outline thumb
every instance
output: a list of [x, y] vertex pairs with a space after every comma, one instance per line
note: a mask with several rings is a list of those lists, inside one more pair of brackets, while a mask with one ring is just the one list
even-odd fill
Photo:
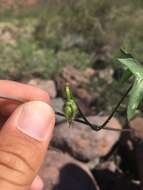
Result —
[[37, 101], [32, 101], [22, 105], [17, 108], [7, 121], [3, 127], [0, 133], [0, 190], [28, 190], [38, 171], [40, 167], [46, 152], [47, 147], [52, 135], [52, 131], [54, 126], [55, 120], [54, 112], [51, 107], [47, 104], [43, 102]]

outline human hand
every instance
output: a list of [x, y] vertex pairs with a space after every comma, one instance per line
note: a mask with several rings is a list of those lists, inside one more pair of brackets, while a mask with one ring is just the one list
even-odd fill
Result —
[[7, 96], [13, 96], [20, 97], [24, 99], [29, 100], [29, 102], [21, 104], [15, 101], [9, 100], [0, 99], [0, 125], [1, 129], [0, 134], [0, 190], [41, 190], [43, 185], [39, 177], [36, 177], [38, 171], [43, 161], [49, 142], [51, 138], [55, 122], [55, 115], [53, 109], [46, 103], [49, 103], [49, 97], [47, 93], [41, 90], [34, 87], [10, 81], [6, 81], [0, 80], [0, 95]]

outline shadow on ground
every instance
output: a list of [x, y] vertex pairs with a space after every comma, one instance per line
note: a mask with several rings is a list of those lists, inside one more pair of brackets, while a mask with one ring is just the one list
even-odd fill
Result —
[[93, 179], [81, 168], [75, 164], [67, 164], [61, 169], [60, 173], [59, 182], [53, 189], [54, 190], [98, 190], [98, 187], [97, 189]]

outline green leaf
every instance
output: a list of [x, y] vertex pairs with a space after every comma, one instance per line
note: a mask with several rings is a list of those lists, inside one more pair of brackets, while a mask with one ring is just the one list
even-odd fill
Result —
[[124, 65], [137, 77], [138, 77], [142, 78], [143, 76], [143, 67], [140, 65], [138, 61], [133, 58], [119, 58], [118, 61]]
[[132, 119], [136, 112], [136, 111], [141, 103], [143, 99], [143, 67], [134, 57], [129, 54], [123, 52], [125, 56], [124, 58], [120, 58], [118, 59], [120, 63], [122, 63], [134, 76], [135, 77], [133, 86], [130, 93], [129, 98], [128, 106], [127, 111], [127, 115], [129, 120]]
[[127, 81], [128, 81], [129, 78], [133, 75], [131, 71], [128, 69], [126, 69], [121, 77], [121, 79], [119, 81], [119, 86], [120, 86]]
[[124, 58], [133, 58], [133, 56], [125, 50], [121, 48], [120, 50]]
[[143, 79], [140, 80], [136, 79], [133, 86], [131, 91], [130, 93], [128, 107], [127, 111], [127, 115], [129, 120], [132, 119], [132, 118], [135, 114], [137, 109], [143, 98]]

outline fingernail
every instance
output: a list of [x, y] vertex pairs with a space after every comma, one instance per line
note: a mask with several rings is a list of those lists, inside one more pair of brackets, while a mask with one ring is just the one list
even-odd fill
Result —
[[30, 189], [33, 190], [43, 190], [44, 186], [44, 184], [42, 180], [39, 176], [36, 176], [36, 177], [33, 182]]
[[23, 133], [39, 141], [43, 141], [47, 139], [48, 138], [50, 138], [54, 124], [54, 113], [51, 107], [47, 104], [43, 102], [39, 101], [34, 101], [26, 103], [19, 108], [19, 114], [17, 120], [17, 128]]

